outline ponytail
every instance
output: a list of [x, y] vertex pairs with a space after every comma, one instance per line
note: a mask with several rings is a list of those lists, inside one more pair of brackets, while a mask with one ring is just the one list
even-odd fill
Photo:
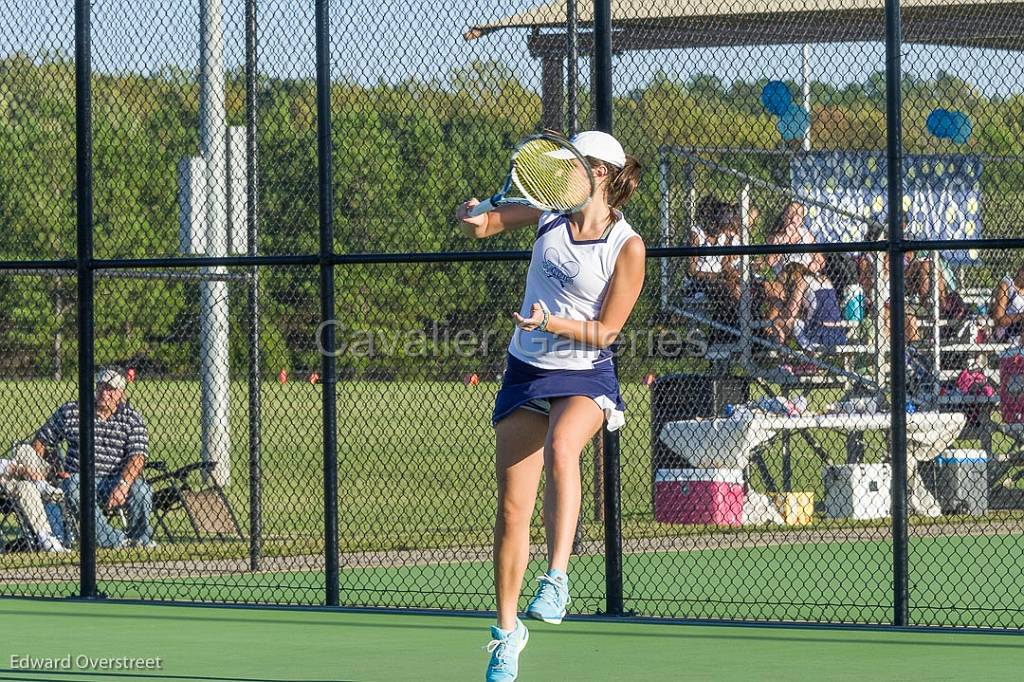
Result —
[[634, 193], [639, 183], [641, 174], [641, 165], [636, 158], [627, 154], [625, 158], [625, 165], [620, 169], [609, 167], [609, 177], [606, 184], [607, 203], [613, 210], [625, 204]]

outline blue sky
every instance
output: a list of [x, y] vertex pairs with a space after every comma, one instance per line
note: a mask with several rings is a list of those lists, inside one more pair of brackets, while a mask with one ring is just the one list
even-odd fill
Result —
[[[386, 0], [385, 4], [369, 0], [332, 2], [332, 76], [368, 84], [408, 79], [445, 80], [451, 70], [477, 59], [495, 59], [510, 64], [523, 82], [535, 89], [539, 83], [539, 66], [526, 54], [524, 31], [502, 31], [468, 43], [461, 36], [470, 24], [483, 23], [534, 5], [532, 1]], [[177, 2], [98, 0], [94, 3], [94, 62], [98, 71], [151, 71], [167, 65], [196, 69], [198, 58], [199, 1]], [[616, 88], [623, 92], [645, 83], [658, 68], [683, 78], [702, 72], [715, 74], [724, 80], [800, 77], [800, 50], [799, 46], [634, 53], [616, 59]], [[312, 0], [260, 0], [262, 67], [269, 76], [312, 77], [314, 61]], [[976, 84], [989, 95], [1024, 91], [1024, 72], [1019, 55], [994, 51], [905, 46], [904, 71], [930, 77], [939, 69], [950, 71]], [[70, 54], [73, 48], [73, 16], [69, 0], [14, 0], [0, 15], [0, 52], [57, 50]], [[879, 44], [817, 45], [812, 48], [812, 77], [838, 85], [858, 80], [883, 67], [883, 46]], [[243, 0], [224, 0], [227, 65], [243, 62]], [[580, 62], [583, 82], [590, 65]]]

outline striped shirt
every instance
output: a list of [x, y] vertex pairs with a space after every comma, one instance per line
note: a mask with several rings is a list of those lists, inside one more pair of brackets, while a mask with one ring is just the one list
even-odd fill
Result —
[[[129, 405], [122, 403], [113, 414], [104, 420], [96, 418], [94, 424], [95, 472], [98, 477], [120, 475], [129, 456], [136, 454], [148, 456], [148, 431], [140, 414]], [[69, 402], [60, 406], [36, 434], [36, 438], [48, 447], [54, 447], [67, 440], [68, 448], [65, 459], [65, 466], [70, 473], [79, 472], [79, 407], [77, 402]]]

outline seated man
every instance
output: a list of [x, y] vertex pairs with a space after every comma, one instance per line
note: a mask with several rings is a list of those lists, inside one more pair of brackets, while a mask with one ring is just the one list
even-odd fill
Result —
[[50, 467], [33, 449], [30, 445], [22, 443], [15, 446], [10, 459], [0, 459], [0, 488], [16, 505], [29, 530], [33, 534], [36, 545], [40, 550], [50, 552], [64, 552], [68, 551], [54, 533], [47, 516], [43, 501], [58, 502], [63, 499], [63, 492], [47, 483], [46, 475]]
[[1021, 264], [1012, 277], [1007, 275], [997, 284], [992, 297], [991, 317], [994, 327], [994, 334], [997, 341], [1015, 343], [1024, 331], [1024, 264]]
[[[150, 520], [153, 504], [152, 490], [141, 475], [148, 449], [148, 433], [141, 415], [123, 400], [127, 382], [124, 372], [119, 369], [109, 368], [100, 371], [97, 378], [94, 430], [96, 515], [95, 519], [98, 544], [102, 547], [117, 547], [131, 545], [154, 547]], [[79, 410], [77, 400], [60, 406], [37, 433], [33, 446], [39, 454], [65, 440], [68, 445], [65, 465], [70, 476], [63, 484], [69, 512], [77, 518], [80, 498]], [[123, 532], [112, 527], [103, 512], [123, 507], [127, 510], [127, 530]]]

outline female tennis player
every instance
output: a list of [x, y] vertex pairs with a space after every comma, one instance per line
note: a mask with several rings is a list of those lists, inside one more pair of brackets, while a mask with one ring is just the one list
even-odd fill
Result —
[[486, 679], [491, 682], [514, 680], [518, 673], [518, 658], [528, 639], [527, 629], [517, 616], [517, 604], [528, 561], [530, 526], [542, 470], [546, 475], [543, 505], [549, 567], [526, 611], [528, 616], [555, 624], [562, 622], [569, 600], [568, 562], [581, 505], [580, 455], [584, 447], [606, 420], [611, 431], [624, 424], [622, 402], [610, 348], [630, 315], [644, 284], [645, 246], [618, 209], [632, 196], [639, 182], [640, 166], [611, 134], [587, 130], [570, 141], [591, 166], [596, 187], [587, 206], [572, 215], [548, 214], [530, 206], [507, 205], [473, 218], [468, 215], [478, 201], [471, 199], [458, 208], [457, 215], [467, 236], [484, 238], [531, 225], [537, 226], [522, 309], [512, 315], [517, 325], [508, 349], [507, 365], [491, 419], [496, 432], [496, 469], [498, 500], [494, 540], [494, 565], [498, 623], [491, 628], [490, 659]]

